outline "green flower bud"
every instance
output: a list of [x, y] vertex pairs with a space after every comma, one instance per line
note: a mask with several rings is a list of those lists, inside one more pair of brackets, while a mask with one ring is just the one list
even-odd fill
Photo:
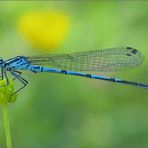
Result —
[[9, 103], [10, 102], [15, 102], [16, 100], [17, 95], [16, 94], [12, 96], [11, 95], [13, 94], [14, 90], [14, 84], [13, 80], [9, 78], [9, 83], [10, 84], [6, 85], [7, 84], [6, 79], [0, 80], [0, 105], [4, 105]]

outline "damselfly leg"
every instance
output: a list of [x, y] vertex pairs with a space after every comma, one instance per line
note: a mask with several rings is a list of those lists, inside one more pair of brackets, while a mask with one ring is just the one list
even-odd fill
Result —
[[[15, 69], [15, 73], [16, 73], [20, 76], [22, 73], [23, 72], [17, 71]], [[16, 76], [15, 78], [14, 76], [13, 81], [16, 80]]]
[[9, 85], [9, 81], [6, 70], [5, 68], [1, 68], [1, 79], [2, 81], [5, 77], [6, 81], [6, 84], [0, 86], [0, 87], [4, 87], [8, 85]]
[[11, 101], [12, 96], [16, 94], [22, 90], [23, 88], [27, 86], [28, 82], [28, 81], [24, 79], [24, 78], [20, 76], [21, 74], [21, 72], [15, 71], [11, 71], [11, 73], [14, 77], [15, 79], [20, 80], [18, 81], [22, 83], [20, 84], [23, 84], [21, 87], [11, 94], [11, 96], [9, 102]]

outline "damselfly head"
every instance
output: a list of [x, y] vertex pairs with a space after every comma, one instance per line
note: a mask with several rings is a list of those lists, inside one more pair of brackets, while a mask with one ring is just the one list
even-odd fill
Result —
[[0, 67], [3, 67], [5, 62], [4, 61], [1, 57], [0, 59]]

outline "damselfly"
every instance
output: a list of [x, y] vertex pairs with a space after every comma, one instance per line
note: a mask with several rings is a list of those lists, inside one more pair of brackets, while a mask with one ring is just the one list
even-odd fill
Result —
[[37, 56], [27, 57], [29, 56], [19, 56], [9, 59], [5, 61], [1, 58], [0, 59], [1, 77], [3, 78], [1, 79], [6, 78], [6, 85], [10, 84], [9, 83], [9, 82], [7, 74], [9, 71], [13, 77], [18, 80], [22, 83], [22, 87], [21, 87], [15, 91], [12, 95], [15, 94], [25, 87], [28, 83], [28, 81], [24, 79], [21, 75], [23, 70], [32, 71], [30, 72], [38, 73], [42, 72], [57, 73], [68, 75], [72, 75], [85, 77], [95, 79], [106, 80], [112, 82], [120, 83], [124, 84], [128, 84], [144, 88], [148, 88], [148, 84], [144, 84], [137, 82], [133, 82], [120, 79], [103, 76], [85, 73], [86, 71], [103, 72], [107, 72], [118, 71], [122, 70], [129, 69], [139, 66], [142, 62], [143, 60], [143, 56], [138, 50], [131, 47], [121, 47], [119, 48], [111, 48], [99, 50], [94, 50], [90, 51], [82, 52], [67, 54], [49, 54]]

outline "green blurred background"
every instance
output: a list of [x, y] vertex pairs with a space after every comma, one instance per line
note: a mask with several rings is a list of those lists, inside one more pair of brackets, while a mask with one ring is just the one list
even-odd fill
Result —
[[[97, 80], [92, 80], [80, 77], [68, 76], [56, 74], [36, 74], [29, 72], [24, 72], [24, 77], [29, 81], [29, 85], [19, 94], [17, 100], [14, 104], [10, 104], [9, 109], [10, 119], [13, 147], [89, 147], [139, 147], [143, 146], [148, 147], [148, 90], [125, 85], [116, 84]], [[138, 49], [144, 54], [145, 59], [142, 65], [135, 69], [119, 73], [101, 74], [124, 79], [148, 83], [148, 69], [147, 71], [148, 55], [148, 2], [144, 1], [99, 1], [89, 1], [85, 2], [81, 1], [21, 1], [0, 1], [0, 56], [4, 58], [10, 58], [19, 55], [35, 55], [41, 52], [32, 48], [21, 36], [17, 29], [17, 22], [21, 15], [28, 12], [47, 10], [61, 11], [71, 18], [71, 27], [67, 37], [61, 45], [51, 52], [61, 53], [71, 52], [123, 46], [130, 46]], [[0, 146], [5, 144], [2, 114], [1, 112], [0, 127]]]

